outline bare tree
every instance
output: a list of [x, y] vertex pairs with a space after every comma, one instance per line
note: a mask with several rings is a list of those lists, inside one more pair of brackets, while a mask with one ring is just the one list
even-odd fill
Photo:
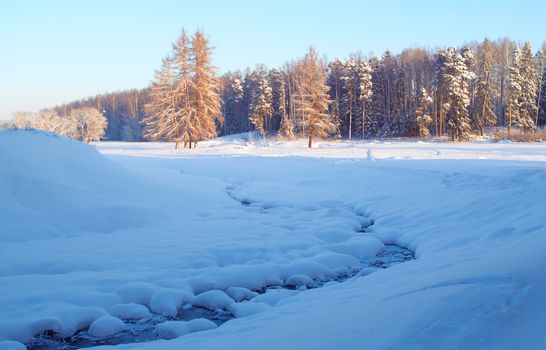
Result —
[[100, 140], [103, 135], [104, 135], [107, 124], [107, 120], [96, 108], [88, 107], [83, 107], [85, 108], [74, 109], [70, 112], [70, 116], [75, 126], [75, 138], [82, 141], [89, 143], [92, 141]]
[[49, 109], [40, 111], [38, 117], [33, 120], [32, 125], [33, 128], [51, 132], [64, 136], [75, 138], [76, 136], [76, 129], [75, 120], [72, 118], [64, 118], [59, 116], [54, 110]]

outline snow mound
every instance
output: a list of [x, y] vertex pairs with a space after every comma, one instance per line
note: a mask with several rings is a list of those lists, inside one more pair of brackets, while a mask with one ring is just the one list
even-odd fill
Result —
[[21, 343], [14, 341], [0, 341], [0, 350], [26, 350], [27, 348], [26, 346]]
[[188, 326], [190, 332], [196, 332], [209, 330], [217, 328], [217, 325], [213, 322], [207, 319], [201, 318], [197, 318], [199, 319], [194, 319], [187, 322], [187, 326]]
[[92, 323], [89, 328], [88, 333], [90, 335], [97, 338], [105, 338], [117, 334], [125, 329], [125, 325], [123, 321], [116, 317], [110, 316], [103, 316]]
[[154, 331], [155, 336], [161, 339], [169, 340], [177, 338], [186, 334], [190, 333], [190, 328], [187, 322], [183, 321], [166, 321], [168, 322], [161, 323], [156, 325]]
[[231, 306], [230, 310], [236, 318], [240, 318], [250, 316], [264, 311], [270, 308], [271, 306], [264, 302], [243, 302], [241, 303], [236, 303]]
[[200, 294], [195, 297], [193, 301], [193, 305], [199, 307], [205, 308], [213, 311], [219, 309], [225, 310], [229, 310], [229, 307], [235, 302], [227, 294], [219, 290], [212, 290]]
[[230, 297], [237, 302], [239, 302], [252, 299], [258, 295], [258, 293], [254, 292], [247, 288], [241, 287], [230, 287], [226, 290], [226, 294]]
[[[106, 233], [123, 227], [131, 228], [140, 226], [146, 216], [145, 208], [139, 208], [120, 198], [120, 194], [130, 194], [130, 184], [136, 182], [128, 171], [98, 153], [93, 146], [45, 132], [29, 130], [0, 131], [0, 210], [3, 214], [0, 218], [0, 238], [2, 242], [19, 241], [30, 239], [44, 239], [90, 232]], [[130, 215], [134, 220], [125, 220], [125, 215]]]
[[128, 320], [137, 320], [150, 317], [152, 316], [147, 307], [143, 305], [131, 303], [126, 304], [117, 304], [112, 306], [109, 310], [110, 314], [121, 319]]

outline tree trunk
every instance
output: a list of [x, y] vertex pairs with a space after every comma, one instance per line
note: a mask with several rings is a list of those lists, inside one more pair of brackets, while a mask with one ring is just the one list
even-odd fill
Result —
[[348, 137], [350, 141], [352, 137], [352, 94], [350, 94], [349, 114], [349, 122]]
[[509, 113], [508, 130], [507, 129], [508, 133], [508, 138], [510, 138], [511, 131], [512, 119], [512, 112], [510, 108]]
[[363, 101], [362, 106], [362, 130], [361, 137], [362, 141], [364, 139], [365, 129], [365, 104]]
[[309, 135], [308, 148], [312, 148], [313, 131], [312, 128], [311, 130], [310, 128]]

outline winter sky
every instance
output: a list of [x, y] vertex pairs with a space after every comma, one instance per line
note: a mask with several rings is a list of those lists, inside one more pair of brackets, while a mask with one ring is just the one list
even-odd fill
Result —
[[3, 1], [0, 12], [0, 40], [2, 47], [0, 58], [0, 118], [6, 118], [16, 111], [33, 111], [79, 98], [115, 90], [145, 87], [153, 77], [153, 72], [183, 27], [192, 32], [198, 28], [203, 28], [215, 47], [214, 62], [222, 72], [263, 63], [269, 66], [280, 66], [286, 61], [301, 56], [310, 44], [329, 57], [346, 57], [353, 52], [380, 54], [387, 49], [396, 52], [411, 46], [435, 47], [461, 44], [468, 41], [507, 36], [515, 40], [529, 40], [536, 49], [546, 38], [546, 28], [542, 18], [546, 12], [546, 2], [538, 0], [489, 1], [453, 0], [439, 2], [434, 0], [412, 1], [317, 0], [223, 1], [118, 0], [56, 1]]

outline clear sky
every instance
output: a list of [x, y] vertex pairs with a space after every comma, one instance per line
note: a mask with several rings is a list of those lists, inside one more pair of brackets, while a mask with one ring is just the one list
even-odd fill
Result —
[[35, 110], [103, 92], [147, 86], [160, 62], [183, 27], [192, 32], [199, 28], [203, 29], [215, 47], [213, 60], [222, 72], [263, 63], [271, 67], [281, 65], [288, 60], [300, 57], [311, 44], [329, 58], [346, 57], [353, 52], [381, 54], [386, 48], [396, 53], [406, 47], [419, 46], [430, 48], [457, 45], [486, 37], [493, 39], [506, 36], [519, 41], [529, 40], [536, 49], [546, 38], [546, 1], [532, 0], [425, 0], [421, 1], [343, 0], [270, 0], [264, 1], [222, 0], [149, 0], [52, 0], [18, 1], [0, 0], [0, 117], [10, 117], [13, 111]]

